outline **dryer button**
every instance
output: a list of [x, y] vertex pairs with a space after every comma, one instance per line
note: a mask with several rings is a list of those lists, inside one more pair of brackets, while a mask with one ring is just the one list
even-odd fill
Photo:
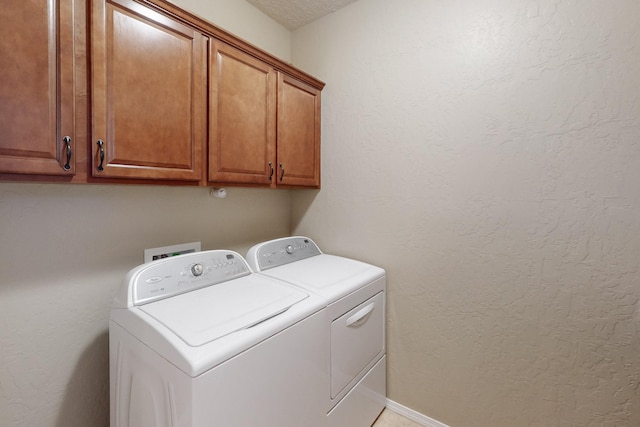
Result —
[[204, 271], [204, 269], [203, 265], [198, 263], [191, 266], [191, 271], [193, 275], [197, 277], [202, 275]]

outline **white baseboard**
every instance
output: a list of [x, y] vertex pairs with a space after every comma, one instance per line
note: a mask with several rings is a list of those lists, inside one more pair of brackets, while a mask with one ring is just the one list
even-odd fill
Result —
[[400, 404], [389, 399], [387, 399], [386, 408], [396, 413], [421, 425], [425, 427], [449, 427], [449, 426]]

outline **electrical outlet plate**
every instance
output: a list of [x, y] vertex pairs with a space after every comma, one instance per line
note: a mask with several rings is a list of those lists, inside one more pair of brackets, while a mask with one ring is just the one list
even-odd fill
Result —
[[197, 252], [201, 251], [201, 242], [192, 242], [188, 243], [155, 248], [145, 249], [144, 252], [144, 263], [146, 263], [157, 260], [189, 253]]

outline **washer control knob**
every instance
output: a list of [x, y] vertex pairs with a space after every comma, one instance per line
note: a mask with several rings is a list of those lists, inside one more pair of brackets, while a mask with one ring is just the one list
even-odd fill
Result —
[[294, 249], [292, 245], [287, 245], [286, 247], [286, 251], [288, 254], [292, 254], [294, 251]]
[[193, 275], [197, 277], [202, 275], [204, 271], [204, 268], [202, 264], [196, 263], [191, 266], [191, 271]]

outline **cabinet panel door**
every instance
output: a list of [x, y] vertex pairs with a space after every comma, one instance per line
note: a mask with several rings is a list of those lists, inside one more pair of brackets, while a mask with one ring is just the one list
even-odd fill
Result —
[[[4, 0], [0, 11], [0, 172], [54, 175], [73, 175], [75, 171], [75, 159], [72, 155], [67, 162], [67, 154], [73, 154], [74, 121], [73, 116], [73, 0]], [[65, 136], [69, 137], [69, 145], [63, 142]]]
[[272, 67], [239, 50], [216, 40], [211, 46], [210, 111], [209, 180], [215, 182], [224, 182], [262, 184], [269, 184], [274, 180], [275, 156], [275, 123], [276, 77]]
[[202, 148], [206, 140], [205, 115], [206, 107], [206, 36], [152, 9], [130, 0], [94, 0], [92, 16], [93, 28], [92, 88], [93, 104], [93, 176], [108, 177], [190, 180], [200, 180], [202, 176]]
[[277, 139], [277, 156], [278, 162], [277, 175], [277, 185], [290, 186], [305, 186], [319, 188], [320, 184], [320, 91], [302, 82], [283, 74], [279, 74], [278, 81]]

